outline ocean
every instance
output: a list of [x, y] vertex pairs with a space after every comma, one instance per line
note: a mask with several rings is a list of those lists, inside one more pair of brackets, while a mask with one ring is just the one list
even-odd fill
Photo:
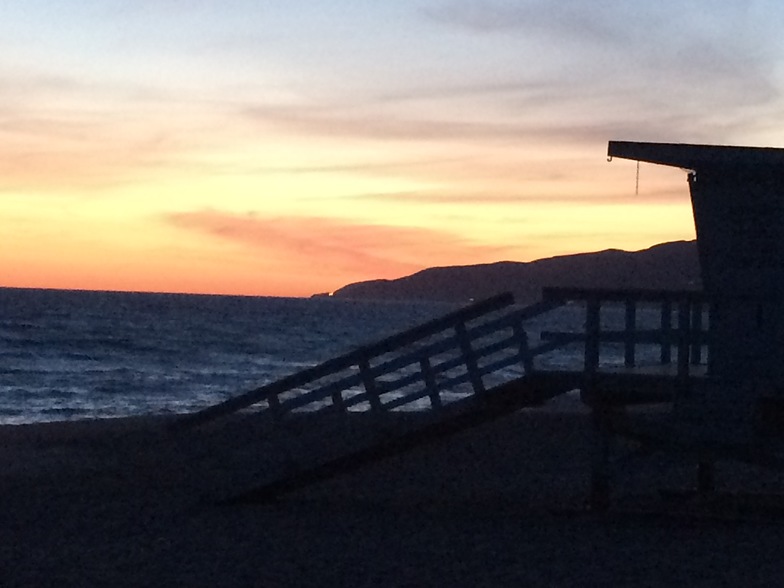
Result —
[[318, 363], [355, 346], [441, 314], [454, 308], [443, 304], [350, 301], [331, 298], [298, 299], [286, 298], [103, 292], [0, 288], [0, 424], [190, 412]]
[[[197, 410], [321, 362], [353, 348], [454, 310], [456, 306], [442, 303], [358, 301], [330, 298], [309, 299], [51, 290], [0, 288], [0, 425], [66, 420], [185, 413]], [[544, 317], [532, 325], [532, 331], [581, 328], [581, 310], [568, 309]], [[546, 367], [570, 367], [580, 362], [581, 349], [567, 348], [545, 357]], [[622, 362], [622, 349], [604, 356], [603, 362]], [[621, 310], [608, 318], [619, 325]]]

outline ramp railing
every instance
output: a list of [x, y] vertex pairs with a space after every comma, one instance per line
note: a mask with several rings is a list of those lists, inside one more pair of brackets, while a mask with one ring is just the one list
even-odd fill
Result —
[[[584, 345], [583, 372], [594, 373], [600, 368], [601, 346], [609, 344], [623, 345], [623, 365], [628, 368], [638, 365], [637, 350], [639, 345], [656, 345], [659, 349], [660, 365], [672, 364], [672, 347], [676, 350], [677, 375], [681, 377], [688, 377], [692, 367], [705, 364], [704, 349], [709, 347], [709, 326], [704, 323], [709, 317], [709, 306], [707, 298], [701, 290], [588, 289], [552, 287], [543, 289], [543, 299], [552, 303], [579, 302], [585, 304], [585, 323], [583, 332], [564, 332], [542, 331], [541, 338], [557, 346], [578, 342]], [[613, 330], [602, 325], [601, 313], [603, 308], [612, 305], [622, 305], [624, 318], [622, 330]], [[638, 310], [645, 305], [658, 307], [659, 320], [656, 328], [641, 328], [638, 324]]]
[[556, 308], [561, 302], [543, 302], [521, 309], [515, 309], [513, 295], [506, 293], [487, 299], [329, 360], [194, 413], [180, 417], [174, 426], [194, 426], [251, 407], [270, 413], [277, 421], [297, 411], [331, 410], [338, 413], [354, 410], [387, 411], [406, 408], [439, 410], [445, 404], [469, 397], [481, 396], [487, 391], [487, 377], [510, 368], [515, 374], [508, 379], [532, 372], [535, 350], [530, 350], [523, 322], [532, 317]]
[[[546, 288], [541, 302], [523, 308], [515, 307], [513, 296], [507, 293], [486, 299], [318, 364], [199, 411], [179, 417], [173, 424], [174, 428], [197, 425], [251, 407], [279, 421], [296, 412], [327, 410], [338, 413], [359, 410], [382, 412], [394, 410], [440, 410], [444, 405], [468, 398], [481, 397], [494, 387], [534, 372], [534, 358], [574, 344], [584, 347], [584, 365], [571, 368], [570, 373], [594, 374], [600, 367], [600, 351], [604, 345], [624, 345], [624, 366], [632, 368], [636, 364], [635, 350], [638, 345], [659, 345], [662, 364], [671, 363], [671, 347], [676, 349], [678, 378], [688, 380], [693, 366], [703, 361], [701, 348], [708, 344], [708, 333], [701, 321], [706, 300], [701, 292], [554, 288]], [[538, 346], [530, 346], [524, 325], [528, 320], [573, 302], [585, 303], [585, 321], [582, 330], [565, 332], [542, 331]], [[601, 326], [602, 305], [624, 303], [625, 327], [621, 330], [612, 330]], [[661, 318], [658, 328], [646, 329], [637, 326], [636, 314], [639, 304], [660, 304]], [[672, 326], [673, 313], [677, 318], [677, 326]]]

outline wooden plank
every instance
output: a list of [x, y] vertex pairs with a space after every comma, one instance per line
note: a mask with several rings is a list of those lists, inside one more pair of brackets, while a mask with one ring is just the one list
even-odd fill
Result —
[[[421, 369], [409, 374], [393, 380], [387, 380], [383, 382], [384, 394], [415, 384], [422, 380]], [[417, 390], [383, 403], [384, 410], [393, 410], [419, 400], [427, 395], [427, 388]], [[514, 354], [510, 354], [495, 361], [482, 366], [477, 366], [478, 375], [483, 376], [518, 363], [520, 359]], [[458, 356], [435, 364], [430, 361], [430, 369], [434, 378], [438, 375], [463, 366], [464, 362], [462, 356]], [[467, 370], [463, 370], [460, 374], [436, 381], [439, 390], [449, 389], [471, 381], [470, 376]], [[365, 393], [361, 393], [350, 398], [344, 399], [344, 406], [348, 408], [368, 400]], [[498, 346], [492, 345], [487, 348], [481, 348], [482, 353], [477, 355], [483, 356], [489, 347], [492, 351]], [[307, 402], [300, 402], [295, 398], [290, 401], [303, 407]], [[505, 345], [505, 348], [511, 349], [511, 345]], [[510, 344], [513, 339], [509, 338]]]
[[[417, 345], [414, 348], [403, 351], [405, 348], [397, 349], [384, 354], [392, 358], [379, 362], [371, 368], [371, 372], [374, 378], [378, 378], [382, 376], [402, 369], [418, 362], [419, 358], [424, 355], [431, 356], [435, 356], [458, 348], [458, 342], [454, 333], [446, 330], [445, 332], [430, 336], [430, 338], [437, 336], [441, 338], [423, 345]], [[398, 351], [401, 355], [392, 355]]]
[[505, 351], [511, 351], [517, 354], [519, 343], [519, 337], [512, 333], [500, 339], [482, 344], [474, 341], [472, 345], [474, 356], [477, 360], [483, 358], [495, 355]]
[[[407, 387], [411, 386], [419, 382], [423, 381], [422, 376], [421, 369], [415, 369], [412, 372], [392, 380], [384, 380], [384, 393], [389, 393]], [[431, 363], [430, 371], [435, 375], [441, 371], [439, 368], [435, 368]], [[419, 365], [421, 367], [421, 358], [414, 365]], [[462, 363], [456, 360], [454, 362], [457, 366]]]
[[[423, 389], [392, 400], [384, 404], [385, 410], [393, 410], [411, 403], [427, 396], [427, 390]], [[439, 380], [437, 386], [439, 390], [454, 390], [456, 387], [471, 381], [468, 371], [464, 371], [457, 375]], [[478, 367], [479, 375], [485, 375], [504, 368], [517, 364], [518, 360], [516, 356], [512, 355], [487, 366], [482, 366]], [[547, 373], [549, 376], [549, 372], [533, 372], [536, 373]], [[575, 375], [581, 372], [574, 372]]]
[[559, 339], [555, 339], [546, 343], [535, 346], [530, 349], [530, 353], [532, 357], [537, 357], [562, 348], [566, 345], [577, 341], [584, 340], [584, 335], [579, 333], [580, 339], [573, 338], [566, 341]]
[[[384, 403], [384, 410], [391, 411], [428, 397], [430, 393], [423, 381], [423, 386], [419, 389], [402, 396], [395, 398]], [[445, 388], [440, 381], [436, 386], [437, 390], [441, 390]], [[467, 381], [467, 375], [464, 375], [465, 381]], [[442, 402], [442, 406], [448, 403]]]
[[494, 361], [485, 364], [479, 367], [479, 373], [484, 376], [493, 374], [505, 368], [513, 366], [519, 366], [520, 362], [520, 359], [517, 353], [513, 353], [499, 358]]
[[[671, 345], [677, 345], [682, 339], [682, 335], [670, 329], [667, 335], [659, 329], [638, 329], [633, 336], [635, 344], [649, 344], [664, 345], [667, 341]], [[540, 338], [543, 340], [557, 342], [561, 345], [584, 341], [588, 338], [585, 332], [560, 331], [548, 331], [540, 332]], [[628, 336], [627, 331], [611, 330], [602, 330], [600, 334], [600, 341], [606, 343], [625, 343]], [[710, 334], [706, 331], [692, 331], [687, 334], [688, 344], [708, 345]]]
[[[362, 384], [362, 378], [360, 373], [352, 373], [350, 375], [328, 383], [308, 391], [302, 392], [285, 400], [283, 404], [283, 412], [288, 413], [311, 404], [322, 402], [331, 397], [337, 392], [341, 392]], [[361, 395], [365, 397], [366, 393]]]

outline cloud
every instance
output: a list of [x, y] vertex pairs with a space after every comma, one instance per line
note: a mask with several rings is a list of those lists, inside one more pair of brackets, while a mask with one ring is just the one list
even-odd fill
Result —
[[[608, 2], [596, 2], [590, 3], [562, 0], [558, 3], [546, 2], [518, 2], [486, 0], [470, 1], [463, 0], [444, 3], [437, 7], [425, 9], [425, 14], [436, 21], [461, 27], [467, 30], [482, 33], [488, 33], [521, 30], [542, 34], [550, 34], [554, 33], [584, 40], [613, 38], [617, 40], [623, 40], [625, 35], [604, 19]], [[627, 4], [618, 3], [618, 8], [623, 12], [628, 12]]]
[[[784, 115], [776, 105], [781, 92], [775, 80], [772, 49], [779, 44], [774, 24], [765, 27], [765, 3], [712, 4], [703, 0], [676, 8], [673, 2], [635, 4], [623, 1], [451, 0], [425, 10], [427, 25], [461, 33], [459, 51], [444, 37], [422, 38], [422, 70], [434, 75], [386, 76], [357, 71], [363, 82], [331, 85], [314, 75], [299, 84], [280, 80], [212, 74], [214, 89], [176, 86], [183, 81], [192, 84], [185, 67], [172, 81], [138, 75], [152, 70], [128, 68], [131, 76], [90, 80], [58, 71], [25, 71], [0, 65], [0, 190], [26, 185], [91, 187], [130, 181], [141, 171], [175, 166], [188, 171], [200, 161], [202, 174], [337, 173], [423, 177], [435, 169], [435, 177], [465, 178], [472, 163], [444, 149], [452, 144], [478, 152], [507, 146], [511, 161], [507, 169], [488, 165], [473, 167], [475, 179], [514, 178], [514, 168], [536, 151], [557, 154], [562, 146], [581, 149], [583, 159], [593, 157], [611, 138], [652, 141], [733, 142], [769, 132]], [[349, 161], [344, 164], [255, 167], [210, 156], [222, 150], [240, 152], [255, 140], [268, 141], [278, 138], [314, 139], [312, 153], [323, 145], [319, 138], [376, 143], [392, 154], [390, 161]], [[223, 38], [226, 24], [216, 18], [215, 29], [206, 26], [223, 5], [205, 0], [144, 0], [143, 7], [122, 5], [146, 23], [146, 15], [195, 15], [206, 31]], [[416, 143], [421, 160], [401, 158], [394, 143]], [[245, 65], [225, 62], [224, 70], [246, 73]], [[376, 62], [396, 60], [380, 46]], [[233, 19], [245, 16], [239, 5]], [[140, 44], [153, 48], [145, 36]]]
[[326, 112], [323, 108], [311, 109], [305, 106], [294, 107], [258, 104], [246, 107], [243, 112], [249, 119], [259, 123], [302, 134], [384, 141], [392, 140], [419, 141], [519, 138], [524, 128], [499, 122], [488, 122], [453, 119], [438, 119], [432, 116], [422, 116], [415, 113], [395, 113], [375, 111], [349, 112], [338, 109]]
[[545, 82], [518, 82], [496, 85], [474, 74], [474, 81], [457, 86], [448, 83], [406, 88], [397, 93], [380, 94], [365, 101], [328, 104], [287, 106], [278, 104], [250, 103], [240, 107], [238, 114], [262, 130], [296, 135], [384, 143], [405, 142], [434, 147], [446, 144], [471, 145], [478, 153], [487, 146], [529, 146], [540, 150], [562, 145], [592, 148], [614, 137], [651, 141], [716, 142], [748, 141], [762, 110], [774, 108], [781, 94], [767, 61], [745, 63], [742, 57], [718, 55], [716, 50], [699, 47], [648, 53], [638, 61], [627, 55], [608, 65], [607, 57], [579, 68], [584, 58], [575, 57], [575, 63]]
[[409, 86], [405, 88], [379, 94], [372, 100], [380, 104], [409, 102], [430, 100], [447, 101], [481, 98], [502, 98], [506, 96], [512, 96], [516, 100], [534, 104], [561, 93], [562, 85], [549, 81], [536, 81], [511, 79], [504, 81], [489, 80], [485, 81], [479, 79], [470, 84], [465, 82], [457, 84], [446, 83], [436, 86]]
[[[666, 54], [691, 44], [711, 42], [726, 47], [752, 49], [762, 41], [774, 41], [778, 38], [777, 25], [769, 21], [774, 7], [765, 2], [727, 3], [717, 4], [709, 0], [698, 0], [686, 4], [669, 0], [652, 3], [631, 3], [625, 0], [600, 0], [588, 3], [583, 0], [561, 0], [556, 3], [546, 0], [448, 0], [422, 10], [425, 17], [440, 24], [483, 35], [518, 33], [551, 41], [551, 52], [555, 53], [564, 45], [588, 49], [602, 47], [636, 55], [653, 50]], [[752, 53], [761, 54], [759, 45]]]
[[[610, 137], [622, 135], [625, 128], [633, 128], [635, 132], [663, 134], [662, 118], [651, 120], [642, 112], [632, 112], [621, 119], [608, 113], [570, 112], [547, 109], [547, 102], [543, 100], [535, 115], [529, 109], [516, 122], [507, 117], [486, 117], [481, 121], [476, 113], [473, 120], [445, 116], [438, 118], [428, 112], [404, 111], [392, 114], [385, 112], [346, 112], [341, 110], [327, 111], [302, 107], [286, 107], [267, 105], [249, 106], [243, 110], [245, 116], [261, 128], [302, 135], [381, 142], [399, 141], [435, 145], [442, 143], [470, 144], [479, 152], [484, 146], [504, 144], [508, 146], [530, 144], [542, 149], [555, 144], [601, 144]], [[690, 129], [698, 126], [694, 123], [679, 127]], [[684, 115], [676, 119], [690, 122], [690, 118]], [[590, 103], [586, 100], [585, 109], [590, 110]], [[576, 105], [576, 98], [569, 101]]]
[[453, 263], [455, 259], [464, 259], [466, 263], [495, 260], [504, 253], [505, 248], [478, 245], [458, 235], [433, 229], [373, 224], [319, 217], [264, 217], [253, 214], [239, 215], [213, 210], [201, 210], [192, 212], [173, 213], [164, 218], [167, 222], [181, 229], [195, 231], [238, 244], [257, 252], [260, 259], [272, 257], [308, 271], [346, 275], [353, 279], [402, 276], [429, 266]]
[[[43, 70], [23, 70], [0, 65], [0, 191], [94, 190], [134, 182], [155, 170], [186, 165], [189, 155], [205, 143], [203, 128], [211, 118], [207, 109], [152, 87], [131, 82], [116, 83], [111, 81], [94, 83], [76, 76], [51, 74]], [[202, 116], [197, 126], [190, 117], [196, 109]]]
[[467, 157], [433, 157], [418, 159], [391, 159], [379, 161], [349, 161], [342, 163], [327, 165], [296, 165], [286, 166], [224, 167], [224, 173], [252, 173], [289, 175], [294, 174], [340, 174], [395, 175], [408, 174], [413, 170], [427, 168], [449, 164], [457, 164], [469, 162], [473, 158]]
[[[716, 141], [741, 133], [757, 107], [772, 104], [782, 96], [775, 72], [778, 59], [779, 32], [771, 22], [771, 14], [780, 12], [763, 2], [715, 4], [704, 0], [687, 4], [670, 2], [632, 3], [621, 0], [603, 0], [591, 3], [578, 0], [563, 0], [556, 3], [543, 0], [453, 0], [424, 11], [429, 20], [479, 38], [503, 37], [520, 49], [521, 70], [534, 70], [525, 63], [532, 59], [552, 65], [552, 77], [539, 70], [534, 81], [549, 82], [547, 108], [557, 105], [566, 122], [577, 109], [583, 113], [582, 122], [602, 120], [605, 111], [617, 120], [653, 131], [659, 122], [668, 123], [667, 117], [689, 118], [688, 124], [673, 132], [688, 134], [702, 129]], [[728, 129], [720, 119], [729, 115], [737, 123]], [[529, 108], [531, 104], [524, 92], [519, 106]], [[577, 116], [570, 121], [580, 123]]]
[[0, 191], [98, 190], [137, 181], [150, 171], [170, 164], [174, 157], [163, 136], [108, 137], [102, 124], [83, 121], [43, 117], [17, 120], [0, 125], [0, 136], [6, 139], [0, 147]]

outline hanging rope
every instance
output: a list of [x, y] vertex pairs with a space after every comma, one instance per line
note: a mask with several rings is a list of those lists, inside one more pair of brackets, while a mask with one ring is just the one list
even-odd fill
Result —
[[640, 168], [640, 162], [638, 159], [637, 163], [636, 172], [635, 194], [636, 195], [640, 194], [639, 193], [639, 188]]

